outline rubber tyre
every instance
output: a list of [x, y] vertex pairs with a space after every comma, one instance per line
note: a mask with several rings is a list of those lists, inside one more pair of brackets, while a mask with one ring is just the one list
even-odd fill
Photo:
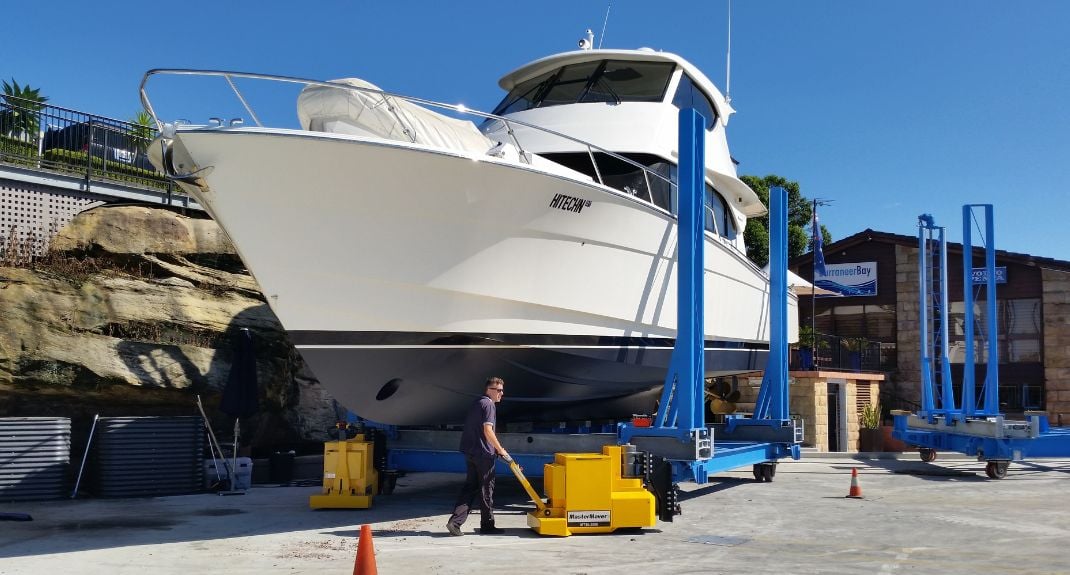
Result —
[[1007, 461], [988, 461], [986, 467], [986, 475], [992, 479], [1002, 479], [1006, 477], [1009, 464]]
[[763, 482], [763, 476], [760, 464], [754, 464], [752, 467], [752, 471], [754, 478], [757, 482]]
[[923, 448], [918, 452], [922, 462], [931, 463], [937, 459], [937, 453], [935, 449]]

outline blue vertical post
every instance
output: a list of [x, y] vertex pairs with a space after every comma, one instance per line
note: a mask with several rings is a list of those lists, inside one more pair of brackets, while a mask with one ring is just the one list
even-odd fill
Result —
[[985, 412], [992, 415], [999, 413], [998, 383], [998, 366], [999, 362], [998, 339], [997, 307], [994, 231], [993, 210], [992, 204], [984, 204], [986, 234], [986, 268], [987, 276], [986, 289], [988, 346], [986, 379], [985, 384]]
[[[677, 428], [681, 437], [692, 429], [704, 427], [704, 373], [704, 249], [705, 131], [705, 119], [694, 109], [686, 108], [679, 112], [679, 143], [677, 249], [677, 337], [662, 393], [660, 405], [655, 422], [656, 428]], [[632, 432], [630, 428], [625, 434], [625, 439]]]
[[[999, 415], [998, 380], [998, 365], [999, 361], [997, 307], [993, 208], [991, 204], [963, 205], [963, 234], [964, 298], [966, 325], [965, 333], [966, 341], [966, 362], [963, 370], [969, 379], [971, 396], [975, 397], [975, 367], [973, 307], [974, 303], [972, 272], [973, 263], [971, 238], [974, 208], [979, 207], [984, 208], [985, 222], [986, 318], [986, 376], [983, 388], [983, 401], [981, 407], [966, 415]], [[964, 394], [968, 390], [964, 384]]]
[[631, 423], [619, 425], [618, 440], [625, 442], [636, 436], [675, 437], [683, 441], [690, 441], [696, 429], [705, 429], [705, 373], [704, 358], [705, 346], [704, 319], [704, 248], [705, 242], [704, 219], [705, 179], [705, 118], [693, 109], [683, 109], [679, 115], [679, 143], [677, 253], [677, 335], [654, 424], [647, 428], [637, 428]]
[[938, 334], [940, 345], [939, 367], [941, 371], [942, 403], [943, 411], [947, 414], [957, 411], [951, 379], [950, 362], [948, 355], [948, 315], [949, 299], [947, 287], [947, 254], [945, 232], [945, 227], [939, 227], [940, 273], [940, 329]]
[[929, 274], [930, 264], [928, 254], [928, 240], [930, 239], [933, 222], [931, 215], [925, 214], [919, 216], [919, 304], [919, 325], [922, 387], [921, 391], [922, 413], [929, 416], [935, 409], [932, 376], [932, 358], [930, 352], [929, 336], [930, 330], [928, 309], [931, 299], [931, 291], [929, 283]]
[[963, 208], [963, 274], [964, 340], [965, 350], [963, 368], [963, 411], [966, 416], [974, 416], [978, 412], [976, 404], [975, 359], [974, 341], [975, 333], [973, 311], [974, 303], [972, 269], [973, 265], [972, 226], [972, 207], [966, 204]]
[[[787, 227], [788, 195], [786, 189], [779, 187], [771, 187], [769, 192], [771, 207], [769, 219], [770, 241], [770, 285], [771, 295], [770, 332], [769, 336], [771, 344], [765, 374], [767, 380], [772, 377], [771, 381], [788, 382], [788, 368], [783, 345], [774, 345], [773, 342], [786, 342], [788, 337], [788, 328], [786, 315], [787, 303], [787, 268], [788, 262]], [[763, 386], [770, 388], [769, 407], [769, 418], [782, 420], [787, 420], [789, 416], [789, 401], [787, 384]]]
[[690, 344], [683, 349], [685, 355], [677, 365], [680, 429], [704, 428], [704, 340], [704, 247], [705, 149], [705, 120], [695, 109], [687, 108], [679, 112], [679, 161], [678, 268], [677, 337]]

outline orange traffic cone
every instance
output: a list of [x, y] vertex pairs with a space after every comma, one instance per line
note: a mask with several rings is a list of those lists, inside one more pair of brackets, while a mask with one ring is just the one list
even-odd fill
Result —
[[857, 468], [852, 468], [851, 484], [850, 485], [849, 494], [845, 497], [850, 498], [863, 498], [862, 492], [858, 484], [858, 475]]
[[377, 575], [377, 571], [374, 548], [372, 540], [372, 533], [370, 525], [364, 524], [361, 527], [353, 575]]

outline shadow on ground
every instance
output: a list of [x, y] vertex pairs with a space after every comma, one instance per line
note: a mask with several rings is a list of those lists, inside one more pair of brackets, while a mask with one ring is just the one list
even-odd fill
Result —
[[[391, 529], [391, 523], [421, 518], [441, 513], [443, 526], [464, 479], [463, 474], [421, 473], [418, 478], [400, 477], [392, 495], [376, 497], [371, 509], [309, 509], [309, 496], [320, 492], [319, 487], [291, 487], [255, 486], [244, 495], [223, 497], [216, 494], [201, 494], [167, 497], [116, 499], [91, 499], [27, 502], [5, 505], [5, 511], [28, 513], [34, 518], [28, 522], [0, 521], [0, 558], [8, 558], [154, 544], [202, 541], [304, 531], [313, 531], [345, 537], [357, 536], [361, 524], [377, 524], [376, 536], [403, 536], [407, 530], [413, 535], [428, 534], [417, 529]], [[524, 514], [534, 509], [520, 485], [510, 478], [500, 478], [495, 507], [501, 515]], [[517, 530], [516, 536], [527, 536], [527, 530]], [[478, 525], [477, 511], [469, 522]]]

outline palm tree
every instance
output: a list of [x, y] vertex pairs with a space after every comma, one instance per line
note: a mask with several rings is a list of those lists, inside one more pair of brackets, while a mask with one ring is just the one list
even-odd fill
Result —
[[39, 114], [48, 98], [40, 94], [40, 89], [31, 88], [27, 85], [21, 86], [12, 78], [10, 85], [7, 81], [2, 81], [2, 85], [4, 105], [0, 113], [0, 134], [26, 140], [32, 139], [39, 131]]
[[134, 147], [140, 152], [144, 153], [147, 149], [148, 145], [154, 136], [155, 126], [155, 122], [151, 115], [144, 110], [139, 110], [136, 114], [130, 121], [132, 128], [132, 133]]

